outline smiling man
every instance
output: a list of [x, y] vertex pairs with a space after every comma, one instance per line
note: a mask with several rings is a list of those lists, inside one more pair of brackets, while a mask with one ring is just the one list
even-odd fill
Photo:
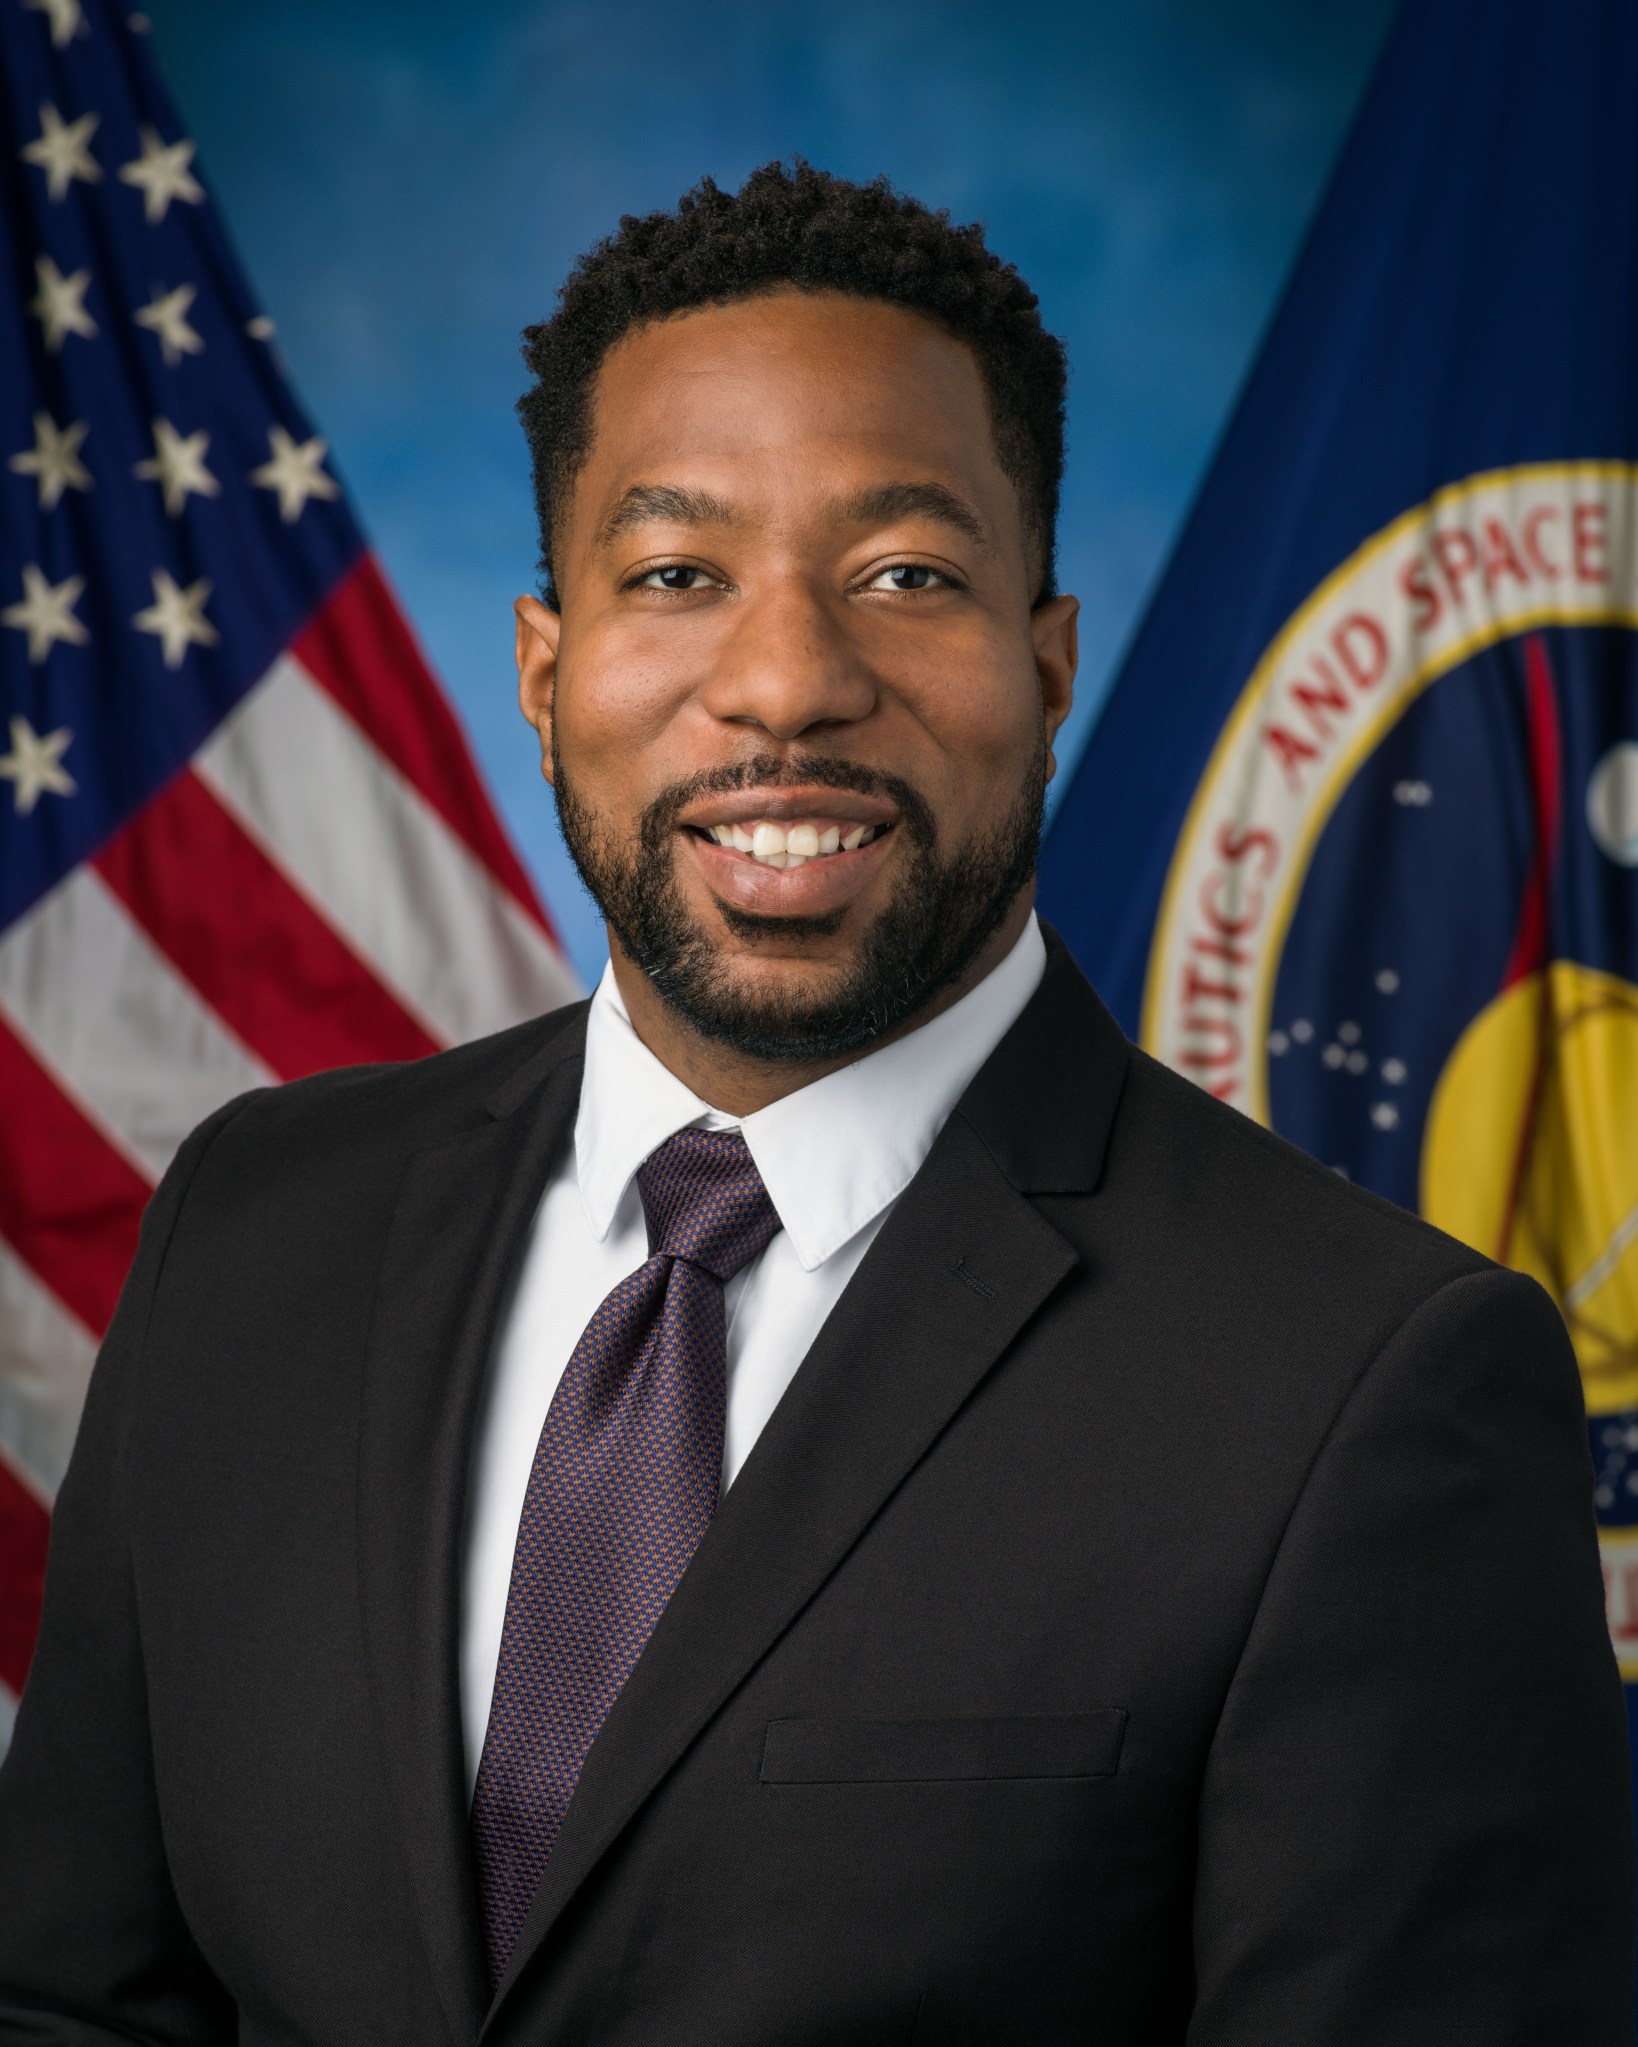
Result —
[[329, 1076], [231, 1104], [193, 1136], [155, 1199], [59, 1503], [42, 1640], [0, 1786], [0, 2040], [662, 2047], [1089, 2042], [1145, 2047], [1631, 2046], [1632, 1893], [1623, 1709], [1605, 1629], [1576, 1366], [1546, 1295], [1332, 1175], [1133, 1051], [1031, 906], [1042, 801], [1075, 670], [1075, 603], [1053, 585], [1064, 365], [1025, 284], [968, 230], [889, 190], [774, 166], [621, 230], [582, 262], [526, 350], [546, 594], [517, 603], [519, 683], [573, 857], [608, 922], [611, 966], [591, 1002], [419, 1065]]

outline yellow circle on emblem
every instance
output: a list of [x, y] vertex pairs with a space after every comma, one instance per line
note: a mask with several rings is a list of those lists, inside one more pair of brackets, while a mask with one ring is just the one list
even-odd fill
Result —
[[1560, 960], [1510, 986], [1475, 1018], [1457, 1044], [1437, 1084], [1424, 1130], [1419, 1208], [1427, 1219], [1484, 1253], [1541, 1281], [1561, 1307], [1575, 1347], [1590, 1414], [1638, 1408], [1638, 988], [1617, 977]]

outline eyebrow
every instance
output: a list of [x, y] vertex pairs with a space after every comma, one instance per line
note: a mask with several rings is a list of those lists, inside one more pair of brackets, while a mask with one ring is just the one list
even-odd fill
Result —
[[638, 485], [631, 486], [620, 496], [605, 517], [598, 532], [598, 544], [606, 546], [628, 530], [651, 521], [694, 526], [740, 524], [740, 519], [731, 503], [708, 492], [669, 485]]
[[[919, 515], [956, 530], [982, 548], [993, 545], [988, 530], [972, 505], [946, 486], [933, 481], [905, 482], [873, 486], [838, 505], [839, 518], [847, 524], [874, 525]], [[706, 491], [664, 484], [637, 484], [623, 492], [606, 515], [598, 531], [598, 545], [605, 546], [632, 529], [652, 520], [688, 526], [742, 526], [744, 516], [727, 500]]]
[[919, 514], [960, 532], [982, 548], [991, 546], [990, 534], [976, 511], [968, 502], [946, 486], [933, 481], [888, 483], [862, 492], [839, 508], [845, 521], [858, 524], [879, 524]]

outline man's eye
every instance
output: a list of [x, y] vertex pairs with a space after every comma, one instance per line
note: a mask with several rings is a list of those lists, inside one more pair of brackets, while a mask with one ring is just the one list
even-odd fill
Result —
[[667, 564], [649, 571], [639, 579], [639, 587], [659, 588], [672, 591], [690, 591], [712, 581], [707, 572], [697, 566], [685, 564]]
[[923, 564], [901, 563], [892, 566], [878, 573], [866, 587], [870, 589], [889, 589], [902, 592], [914, 592], [937, 586], [948, 586], [949, 580], [937, 571]]

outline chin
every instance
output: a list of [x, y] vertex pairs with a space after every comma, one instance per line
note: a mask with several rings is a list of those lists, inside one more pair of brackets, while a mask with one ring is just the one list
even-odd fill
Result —
[[[772, 1005], [795, 1005], [814, 1000], [823, 1000], [857, 972], [858, 962], [853, 948], [821, 955], [796, 949], [802, 942], [786, 933], [770, 937], [766, 947], [754, 941], [744, 945], [730, 938], [715, 948], [723, 992], [748, 1005], [763, 1000]], [[782, 942], [792, 949], [783, 952], [778, 949]]]

